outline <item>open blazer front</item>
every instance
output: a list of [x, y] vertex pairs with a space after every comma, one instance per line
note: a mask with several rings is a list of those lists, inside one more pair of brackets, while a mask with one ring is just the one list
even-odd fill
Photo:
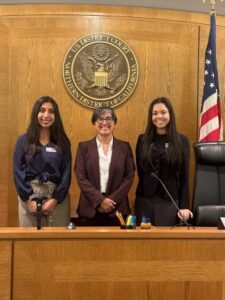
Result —
[[99, 156], [97, 147], [96, 138], [91, 140], [79, 143], [75, 165], [75, 172], [79, 186], [81, 191], [78, 212], [79, 216], [90, 218], [94, 217], [98, 206], [100, 205], [101, 201], [107, 197], [115, 201], [118, 210], [123, 214], [128, 214], [130, 210], [128, 199], [128, 193], [133, 182], [135, 168], [132, 151], [129, 143], [117, 139], [113, 136], [113, 143], [112, 156], [110, 165], [108, 182], [107, 186], [106, 195], [102, 195], [100, 185]]

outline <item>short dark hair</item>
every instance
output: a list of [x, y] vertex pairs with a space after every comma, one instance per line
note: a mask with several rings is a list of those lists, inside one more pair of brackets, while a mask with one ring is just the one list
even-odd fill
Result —
[[100, 107], [102, 108], [97, 108], [93, 113], [91, 121], [92, 121], [92, 124], [96, 124], [95, 123], [100, 116], [104, 113], [110, 113], [115, 124], [117, 123], [117, 117], [114, 111], [111, 107]]

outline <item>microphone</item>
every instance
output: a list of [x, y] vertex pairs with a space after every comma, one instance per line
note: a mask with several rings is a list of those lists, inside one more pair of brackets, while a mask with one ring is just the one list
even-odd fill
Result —
[[40, 230], [42, 227], [42, 218], [44, 215], [42, 209], [42, 202], [47, 199], [49, 198], [47, 196], [43, 196], [37, 195], [35, 194], [33, 198], [32, 196], [32, 201], [36, 201], [37, 205], [36, 218], [37, 226], [37, 230]]
[[[170, 193], [161, 179], [153, 172], [151, 172], [151, 176], [158, 180], [166, 192], [173, 204], [176, 208], [178, 212], [180, 215], [181, 217], [182, 215], [180, 209]], [[178, 225], [180, 226], [185, 225], [189, 228], [190, 225], [193, 226], [186, 221], [182, 220], [181, 220], [179, 224]]]

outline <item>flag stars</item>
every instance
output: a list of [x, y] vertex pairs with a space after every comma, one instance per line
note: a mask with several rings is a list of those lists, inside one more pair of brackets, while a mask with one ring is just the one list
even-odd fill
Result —
[[[221, 113], [220, 111], [221, 109], [219, 95], [219, 88], [217, 67], [216, 60], [216, 32], [215, 15], [211, 15], [210, 20], [210, 32], [208, 40], [207, 47], [205, 53], [205, 59], [203, 60], [205, 69], [204, 71], [204, 81], [202, 101], [201, 109], [200, 122], [200, 129], [199, 140], [200, 142], [211, 141], [217, 141], [222, 140], [223, 132]], [[212, 111], [212, 106], [213, 108], [213, 114]]]

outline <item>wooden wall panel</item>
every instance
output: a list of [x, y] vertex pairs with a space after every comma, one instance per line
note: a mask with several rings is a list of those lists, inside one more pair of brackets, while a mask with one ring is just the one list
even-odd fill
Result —
[[9, 36], [7, 28], [3, 23], [0, 27], [0, 81], [0, 128], [0, 161], [1, 165], [0, 178], [0, 225], [7, 224], [8, 216], [8, 198], [9, 194], [8, 173], [10, 169], [9, 163], [10, 149], [10, 144], [11, 138], [8, 133], [10, 125], [8, 116], [9, 114], [9, 108], [8, 104], [9, 94], [8, 90], [9, 88], [9, 74], [8, 70], [9, 60], [9, 45], [8, 38]]
[[[73, 162], [75, 158], [78, 142], [93, 137], [94, 131], [90, 122], [92, 111], [80, 105], [74, 101], [65, 89], [62, 77], [62, 64], [67, 51], [74, 42], [84, 35], [97, 32], [105, 32], [116, 35], [125, 41], [133, 49], [139, 64], [139, 79], [136, 89], [128, 101], [116, 109], [119, 121], [115, 133], [117, 137], [129, 141], [134, 152], [137, 136], [145, 129], [149, 102], [156, 97], [163, 95], [168, 96], [173, 102], [177, 118], [178, 129], [189, 137], [191, 144], [197, 140], [198, 101], [200, 97], [202, 78], [202, 72], [198, 74], [199, 65], [204, 56], [202, 49], [207, 32], [209, 26], [199, 24], [200, 21], [207, 24], [209, 20], [206, 16], [198, 14], [161, 11], [150, 9], [139, 9], [120, 7], [89, 6], [71, 5], [30, 5], [13, 6], [0, 6], [0, 32], [1, 36], [0, 43], [0, 90], [1, 96], [0, 101], [1, 133], [0, 155], [1, 159], [0, 186], [0, 203], [1, 211], [0, 226], [8, 225], [13, 226], [17, 225], [17, 198], [12, 175], [12, 158], [14, 146], [18, 136], [25, 131], [29, 121], [31, 109], [36, 98], [43, 95], [49, 95], [56, 99], [59, 105], [65, 128], [72, 142]], [[71, 189], [72, 200], [71, 215], [76, 216], [75, 211], [79, 194], [79, 190], [73, 174]], [[137, 175], [130, 193], [131, 204], [133, 206], [137, 181]], [[192, 151], [190, 191], [192, 190], [194, 167], [194, 160]], [[203, 42], [199, 41], [200, 29], [204, 31]], [[224, 36], [225, 28], [221, 26], [218, 35]], [[220, 25], [223, 19], [219, 18]], [[200, 57], [198, 50], [200, 44]], [[220, 51], [222, 57], [222, 47]]]
[[20, 241], [15, 241], [13, 299], [75, 299], [82, 300], [91, 299], [95, 300], [106, 299], [118, 299], [131, 300], [142, 299], [146, 300], [153, 299], [165, 300], [170, 299], [176, 300], [180, 299], [195, 300], [223, 300], [224, 266], [224, 240], [207, 239], [167, 238], [165, 236], [161, 239], [147, 238], [142, 239], [134, 238], [113, 239], [107, 238], [92, 239], [50, 240]]
[[11, 272], [12, 262], [11, 264], [12, 252], [12, 241], [0, 241], [0, 299], [3, 300], [10, 300], [11, 298], [11, 283], [12, 277]]

